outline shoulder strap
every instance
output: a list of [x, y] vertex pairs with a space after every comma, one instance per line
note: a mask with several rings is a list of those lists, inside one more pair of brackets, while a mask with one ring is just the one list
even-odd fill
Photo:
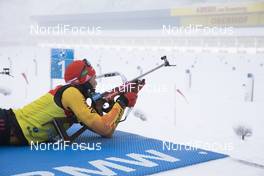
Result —
[[65, 110], [65, 107], [64, 109], [61, 99], [62, 101], [62, 96], [64, 91], [70, 87], [72, 87], [72, 85], [64, 85], [66, 86], [62, 86], [58, 88], [54, 94], [54, 102], [61, 108]]

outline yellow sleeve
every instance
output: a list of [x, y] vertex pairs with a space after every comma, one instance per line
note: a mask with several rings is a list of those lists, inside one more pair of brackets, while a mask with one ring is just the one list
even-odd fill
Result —
[[[78, 89], [74, 88], [75, 87], [71, 87], [67, 89], [66, 89], [63, 94], [62, 96], [62, 100], [61, 100], [64, 107], [65, 108], [71, 110], [77, 117], [77, 119], [96, 132], [99, 131], [104, 130], [108, 128], [115, 128], [118, 122], [122, 116], [124, 111], [124, 109], [117, 103], [114, 105], [110, 112], [103, 116], [101, 116], [91, 107], [87, 104], [85, 98]], [[97, 124], [99, 123], [100, 125]]]

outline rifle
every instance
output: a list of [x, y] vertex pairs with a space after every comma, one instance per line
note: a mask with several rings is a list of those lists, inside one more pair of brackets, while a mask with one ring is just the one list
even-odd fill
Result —
[[[177, 66], [175, 65], [171, 65], [168, 61], [166, 56], [160, 57], [162, 58], [160, 59], [164, 61], [164, 63], [146, 72], [131, 80], [124, 83], [123, 85], [116, 87], [109, 91], [107, 91], [101, 94], [96, 92], [92, 94], [91, 98], [92, 102], [92, 106], [96, 111], [101, 116], [105, 113], [109, 112], [112, 108], [115, 102], [114, 99], [118, 96], [127, 92], [133, 92], [137, 93], [142, 89], [145, 84], [145, 79], [140, 79], [151, 73], [165, 66], [165, 67], [170, 66]], [[118, 75], [122, 77], [122, 80], [125, 80], [123, 76], [119, 73], [117, 72], [113, 72], [115, 73], [109, 73], [98, 76], [97, 78], [107, 77], [116, 76]], [[121, 122], [125, 120], [132, 109], [130, 108], [127, 112], [125, 117], [124, 120], [119, 121]]]
[[[145, 80], [140, 78], [142, 78], [151, 73], [163, 67], [172, 66], [177, 66], [175, 65], [171, 65], [168, 61], [165, 55], [160, 59], [164, 61], [164, 63], [131, 80], [126, 82], [122, 85], [114, 88], [112, 90], [101, 93], [93, 93], [91, 97], [90, 97], [92, 101], [92, 106], [100, 116], [101, 115], [110, 111], [115, 101], [114, 102], [115, 97], [129, 91], [135, 92], [137, 93], [145, 84]], [[81, 122], [82, 127], [76, 131], [76, 132], [71, 135], [68, 135], [64, 126], [65, 123], [68, 123], [70, 126], [78, 122], [75, 117], [69, 117], [67, 118], [56, 118], [49, 122], [47, 124], [51, 123], [54, 127], [61, 138], [62, 140], [67, 141], [72, 141], [82, 134], [85, 130], [89, 129], [85, 124], [84, 126]], [[97, 78], [116, 76], [118, 75], [121, 76], [119, 72], [115, 72], [113, 73], [109, 73], [98, 76]], [[124, 119], [119, 122], [125, 121], [130, 112], [131, 112], [132, 108], [130, 108], [127, 112]], [[133, 87], [127, 85], [131, 85], [131, 84], [136, 85]], [[110, 105], [107, 107], [105, 107], [105, 103], [106, 104]], [[128, 87], [129, 90], [125, 89]], [[124, 78], [123, 76], [123, 80], [125, 80]]]

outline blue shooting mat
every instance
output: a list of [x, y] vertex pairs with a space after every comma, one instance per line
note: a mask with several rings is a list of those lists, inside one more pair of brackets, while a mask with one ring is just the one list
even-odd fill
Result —
[[61, 143], [60, 149], [58, 144], [53, 146], [46, 144], [22, 147], [0, 147], [0, 175], [6, 176], [10, 175], [31, 176], [51, 176], [56, 175], [63, 176], [76, 175], [80, 176], [97, 175], [119, 175], [123, 176], [128, 175], [134, 176], [147, 175], [200, 163], [227, 157], [227, 155], [199, 149], [190, 150], [192, 147], [170, 143], [137, 135], [130, 133], [120, 131], [116, 131], [112, 138], [103, 138], [88, 130], [87, 130], [73, 143]]

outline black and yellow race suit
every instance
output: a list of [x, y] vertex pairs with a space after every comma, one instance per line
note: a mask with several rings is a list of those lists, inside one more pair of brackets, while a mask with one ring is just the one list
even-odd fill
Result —
[[[52, 124], [46, 122], [50, 121], [55, 118], [67, 118], [69, 113], [73, 113], [77, 118], [77, 120], [83, 123], [92, 129], [93, 123], [97, 120], [101, 120], [102, 116], [95, 112], [93, 108], [87, 105], [86, 98], [83, 94], [77, 87], [71, 86], [60, 86], [50, 91], [41, 97], [29, 104], [19, 109], [13, 109], [16, 119], [28, 143], [33, 142], [42, 142], [51, 141], [57, 134]], [[120, 103], [115, 103], [111, 111], [106, 114], [106, 116], [111, 117], [112, 123], [118, 119], [120, 119], [123, 114], [124, 110], [119, 104]]]

